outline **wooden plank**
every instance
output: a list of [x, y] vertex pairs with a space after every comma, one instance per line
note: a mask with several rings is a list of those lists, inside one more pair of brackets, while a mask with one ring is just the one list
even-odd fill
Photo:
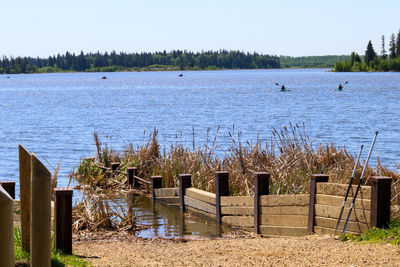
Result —
[[[314, 231], [316, 234], [327, 235], [333, 235], [334, 233], [334, 229], [322, 227], [320, 226], [314, 226]], [[346, 233], [353, 234], [359, 234], [355, 232], [346, 231]]]
[[254, 206], [254, 197], [252, 196], [221, 196], [221, 206]]
[[175, 197], [157, 197], [157, 199], [156, 200], [163, 203], [168, 204], [180, 205], [179, 204], [179, 197], [173, 196]]
[[308, 216], [306, 215], [262, 215], [261, 218], [261, 223], [259, 224], [266, 226], [281, 226], [300, 227], [307, 227], [308, 220]]
[[161, 197], [168, 197], [179, 196], [179, 188], [161, 188], [157, 189], [154, 189], [154, 191], [156, 198]]
[[221, 211], [222, 215], [234, 215], [238, 216], [249, 215], [253, 216], [254, 214], [254, 207], [244, 206], [232, 206], [230, 207], [221, 207]]
[[262, 235], [273, 236], [304, 236], [308, 235], [307, 228], [308, 227], [290, 227], [272, 226], [268, 226], [260, 225], [260, 232]]
[[254, 217], [252, 216], [223, 216], [222, 218], [222, 222], [227, 224], [230, 225], [242, 227], [247, 227], [249, 228], [254, 227]]
[[[316, 203], [318, 204], [343, 207], [342, 206], [344, 200], [344, 197], [340, 196], [317, 194], [316, 197]], [[365, 199], [361, 199], [357, 197], [354, 207], [355, 208], [357, 209], [370, 210], [371, 206], [371, 200]], [[345, 208], [346, 207], [350, 207], [352, 200], [351, 198], [348, 198], [346, 202]]]
[[[344, 197], [346, 194], [348, 186], [347, 184], [327, 183], [318, 183], [317, 186], [317, 194], [331, 195], [340, 196]], [[371, 199], [371, 187], [369, 186], [361, 186], [361, 187], [358, 193], [357, 198], [362, 199]], [[352, 185], [352, 187], [350, 191], [349, 192], [349, 197], [352, 199], [356, 190], [357, 185]]]
[[[320, 226], [325, 228], [329, 228], [334, 230], [336, 228], [337, 220], [335, 219], [320, 217], [315, 217], [315, 224], [316, 226]], [[363, 233], [369, 229], [369, 225], [364, 223], [354, 222], [349, 221], [346, 230], [352, 232], [359, 233]], [[345, 223], [345, 220], [341, 220], [340, 224], [339, 225], [337, 234], [340, 234], [342, 230]]]
[[200, 210], [187, 206], [186, 205], [186, 210], [197, 215], [208, 218], [215, 219], [216, 219], [216, 217], [215, 213], [213, 214]]
[[186, 207], [191, 207], [196, 209], [201, 210], [208, 213], [215, 214], [216, 214], [216, 208], [215, 206], [200, 200], [195, 199], [187, 196], [186, 195], [184, 199]]
[[21, 239], [22, 247], [25, 251], [30, 252], [30, 209], [31, 205], [30, 201], [31, 197], [31, 155], [20, 143], [19, 148], [19, 174], [20, 188], [21, 210], [21, 232], [22, 236]]
[[[315, 216], [336, 219], [338, 218], [340, 213], [341, 207], [338, 207], [326, 205], [316, 204], [315, 207]], [[351, 214], [350, 217], [349, 221], [359, 222], [369, 224], [370, 220], [370, 211], [363, 210], [359, 209], [353, 209]], [[346, 219], [349, 209], [345, 208], [343, 212], [342, 218]]]
[[308, 194], [299, 194], [295, 195], [265, 195], [260, 197], [261, 205], [262, 206], [308, 206], [309, 204], [309, 198], [310, 198]]
[[261, 215], [308, 215], [308, 206], [274, 206], [270, 207], [262, 207], [261, 211]]
[[216, 195], [213, 193], [208, 192], [201, 190], [193, 188], [187, 188], [186, 191], [186, 196], [192, 197], [192, 198], [196, 199], [215, 205], [216, 201]]

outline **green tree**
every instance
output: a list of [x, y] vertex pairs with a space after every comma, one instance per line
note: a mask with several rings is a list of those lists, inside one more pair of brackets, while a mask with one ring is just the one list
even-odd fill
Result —
[[382, 40], [381, 49], [381, 57], [383, 60], [387, 59], [387, 52], [385, 48], [385, 39], [384, 35], [382, 35], [381, 40]]
[[390, 39], [389, 48], [389, 57], [390, 59], [394, 59], [396, 56], [396, 44], [395, 35], [393, 32]]
[[371, 61], [376, 57], [376, 54], [373, 48], [371, 41], [369, 41], [367, 47], [366, 51], [365, 52], [365, 63], [369, 66]]
[[399, 57], [400, 55], [400, 29], [397, 35], [396, 42], [396, 57]]

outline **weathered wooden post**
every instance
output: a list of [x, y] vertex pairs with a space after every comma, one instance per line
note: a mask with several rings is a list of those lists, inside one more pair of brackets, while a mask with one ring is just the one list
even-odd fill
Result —
[[113, 162], [109, 165], [111, 165], [111, 171], [114, 172], [117, 170], [120, 165], [120, 162]]
[[13, 200], [10, 195], [9, 195], [0, 184], [0, 213], [1, 217], [0, 222], [0, 266], [9, 267], [14, 267], [15, 263], [14, 258], [14, 247], [13, 214]]
[[51, 267], [51, 189], [51, 174], [38, 158], [33, 153], [31, 157], [31, 228], [30, 248], [31, 254], [31, 267]]
[[160, 176], [151, 176], [151, 189], [152, 199], [153, 203], [156, 197], [155, 194], [155, 189], [162, 188], [162, 177]]
[[221, 210], [221, 196], [229, 196], [229, 173], [225, 171], [218, 171], [220, 172], [216, 172], [215, 180], [215, 184], [216, 204], [216, 218], [217, 224], [221, 224], [222, 219]]
[[310, 178], [310, 198], [309, 203], [308, 224], [308, 234], [312, 234], [314, 230], [315, 207], [316, 197], [317, 190], [316, 184], [320, 182], [328, 182], [329, 178], [329, 176], [328, 175], [320, 174], [312, 174]]
[[191, 175], [189, 174], [180, 174], [179, 177], [179, 191], [180, 205], [180, 209], [183, 213], [185, 210], [185, 208], [184, 197], [186, 193], [185, 192], [186, 188], [190, 188], [192, 186]]
[[13, 199], [15, 199], [15, 181], [0, 181], [0, 184], [3, 188], [10, 196]]
[[266, 172], [259, 172], [255, 174], [254, 181], [254, 229], [255, 233], [260, 234], [260, 230], [259, 228], [261, 220], [261, 201], [260, 199], [262, 195], [269, 195], [269, 184], [270, 174]]
[[128, 185], [132, 188], [137, 188], [139, 186], [135, 179], [135, 177], [137, 173], [137, 168], [135, 167], [131, 167], [127, 168], [127, 179]]
[[30, 252], [30, 213], [31, 203], [30, 205], [31, 197], [31, 155], [20, 143], [19, 148], [19, 170], [20, 192], [21, 218], [21, 222], [22, 246], [23, 250]]
[[383, 176], [370, 176], [369, 180], [371, 184], [371, 204], [370, 223], [370, 227], [382, 228], [387, 227], [390, 220], [390, 213], [391, 191], [391, 186], [392, 178]]
[[60, 250], [67, 254], [72, 254], [72, 202], [73, 190], [70, 188], [57, 188], [54, 190], [55, 196], [54, 210], [55, 232], [55, 248]]

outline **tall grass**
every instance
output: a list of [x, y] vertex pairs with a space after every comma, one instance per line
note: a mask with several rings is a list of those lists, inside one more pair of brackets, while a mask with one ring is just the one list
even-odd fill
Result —
[[[122, 174], [111, 178], [101, 169], [96, 166], [106, 165], [115, 160], [121, 161], [121, 170], [134, 166], [138, 168], [138, 176], [148, 179], [153, 175], [162, 175], [164, 187], [178, 187], [178, 174], [187, 173], [192, 175], [193, 186], [200, 189], [213, 192], [215, 184], [214, 180], [216, 171], [225, 170], [230, 173], [230, 188], [233, 195], [252, 195], [254, 188], [254, 173], [262, 171], [270, 172], [270, 194], [285, 194], [308, 193], [310, 175], [314, 173], [322, 173], [330, 175], [330, 182], [347, 183], [351, 175], [355, 162], [355, 156], [348, 153], [345, 147], [339, 147], [333, 143], [325, 144], [317, 144], [308, 136], [304, 125], [292, 124], [279, 130], [273, 129], [271, 138], [263, 143], [258, 137], [254, 144], [248, 142], [242, 143], [240, 132], [235, 132], [234, 126], [229, 133], [232, 139], [229, 149], [221, 156], [217, 143], [217, 134], [210, 142], [208, 137], [209, 131], [207, 131], [207, 143], [196, 148], [193, 132], [193, 147], [189, 149], [180, 144], [171, 145], [168, 149], [164, 148], [162, 153], [157, 138], [157, 129], [153, 132], [146, 143], [135, 148], [131, 144], [123, 152], [118, 153], [106, 146], [102, 147], [97, 133], [94, 134], [97, 148], [97, 157], [83, 160], [77, 170], [73, 175], [80, 184], [95, 185], [104, 188], [122, 187], [126, 177]], [[400, 197], [399, 175], [381, 164], [378, 157], [376, 168], [368, 167], [365, 174], [365, 184], [371, 175], [385, 175], [393, 178], [393, 195], [392, 204], [400, 204]], [[358, 164], [354, 183], [357, 183], [362, 171], [363, 164]]]

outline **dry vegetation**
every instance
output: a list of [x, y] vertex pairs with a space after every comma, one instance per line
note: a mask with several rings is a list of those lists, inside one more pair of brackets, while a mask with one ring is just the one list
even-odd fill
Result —
[[[254, 174], [261, 171], [269, 172], [271, 176], [270, 185], [270, 194], [286, 194], [307, 193], [309, 189], [309, 178], [312, 173], [322, 173], [330, 175], [330, 182], [347, 183], [351, 175], [355, 162], [355, 156], [348, 153], [345, 147], [340, 148], [332, 143], [324, 145], [316, 145], [306, 134], [304, 125], [291, 125], [280, 130], [273, 129], [273, 137], [267, 142], [263, 143], [258, 139], [254, 145], [247, 142], [244, 146], [240, 140], [240, 133], [231, 132], [232, 142], [229, 150], [224, 157], [219, 157], [216, 135], [211, 143], [207, 143], [195, 149], [193, 136], [193, 149], [186, 148], [179, 144], [173, 145], [161, 152], [157, 139], [157, 130], [154, 131], [146, 144], [134, 148], [132, 144], [119, 154], [111, 148], [103, 147], [96, 133], [94, 134], [97, 150], [97, 157], [83, 160], [73, 176], [80, 185], [110, 189], [125, 188], [126, 176], [120, 173], [112, 175], [97, 166], [109, 167], [111, 162], [117, 161], [121, 162], [119, 169], [122, 173], [129, 167], [138, 167], [138, 176], [149, 180], [151, 175], [162, 175], [164, 187], [178, 187], [178, 175], [182, 173], [191, 173], [194, 187], [211, 192], [214, 192], [214, 180], [216, 171], [225, 170], [230, 173], [230, 187], [233, 195], [252, 195]], [[378, 157], [378, 162], [375, 168], [368, 166], [365, 175], [365, 183], [368, 183], [368, 177], [375, 175], [385, 175], [393, 178], [392, 191], [393, 195], [392, 204], [396, 206], [400, 203], [400, 197], [399, 174], [382, 165]], [[354, 182], [357, 183], [361, 174], [363, 165], [359, 164]]]

